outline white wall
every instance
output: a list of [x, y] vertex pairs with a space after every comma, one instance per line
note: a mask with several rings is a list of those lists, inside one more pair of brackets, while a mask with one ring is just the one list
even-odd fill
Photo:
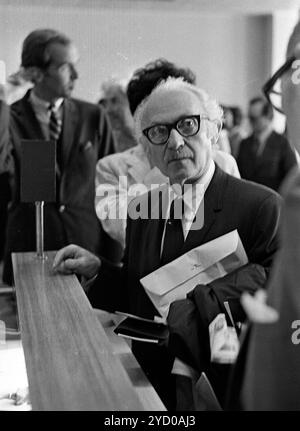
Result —
[[81, 60], [79, 66], [80, 79], [77, 84], [75, 95], [93, 101], [97, 99], [101, 81], [112, 75], [122, 77], [129, 77], [133, 70], [151, 60], [162, 56], [181, 65], [189, 66], [196, 72], [199, 85], [215, 95], [220, 102], [227, 104], [237, 104], [245, 106], [249, 97], [256, 95], [269, 72], [270, 54], [268, 33], [269, 29], [268, 23], [271, 18], [266, 16], [256, 16], [203, 14], [199, 12], [140, 10], [121, 10], [81, 8], [34, 6], [21, 6], [1, 5], [0, 10], [0, 58], [6, 62], [8, 74], [15, 71], [19, 65], [22, 39], [33, 29], [43, 27], [52, 27], [63, 31], [76, 41], [81, 53]]

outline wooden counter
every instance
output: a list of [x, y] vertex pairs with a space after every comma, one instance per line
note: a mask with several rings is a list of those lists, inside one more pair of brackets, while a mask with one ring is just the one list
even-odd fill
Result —
[[46, 260], [42, 261], [36, 258], [35, 253], [13, 253], [13, 262], [19, 319], [29, 384], [29, 389], [33, 410], [106, 410], [110, 411], [127, 410], [165, 410], [164, 406], [142, 372], [130, 350], [128, 344], [113, 333], [113, 323], [108, 313], [95, 313], [75, 276], [62, 276], [52, 273], [52, 264], [55, 253], [48, 252]]

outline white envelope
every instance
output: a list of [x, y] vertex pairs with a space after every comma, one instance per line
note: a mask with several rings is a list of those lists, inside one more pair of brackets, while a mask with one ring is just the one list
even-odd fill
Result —
[[188, 293], [198, 284], [207, 284], [212, 281], [222, 277], [249, 262], [237, 230], [233, 231], [193, 249], [171, 262], [144, 277], [140, 280], [147, 294], [163, 318], [167, 318], [170, 304], [176, 300], [184, 299]]

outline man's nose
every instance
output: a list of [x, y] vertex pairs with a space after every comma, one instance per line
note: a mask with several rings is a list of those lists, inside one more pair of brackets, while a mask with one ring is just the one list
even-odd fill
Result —
[[179, 150], [177, 149], [183, 146], [185, 142], [184, 141], [183, 137], [180, 134], [176, 129], [172, 129], [167, 143], [168, 148], [174, 151], [175, 151]]
[[75, 66], [72, 66], [71, 69], [71, 79], [74, 80], [78, 79], [78, 77], [79, 75], [77, 70]]

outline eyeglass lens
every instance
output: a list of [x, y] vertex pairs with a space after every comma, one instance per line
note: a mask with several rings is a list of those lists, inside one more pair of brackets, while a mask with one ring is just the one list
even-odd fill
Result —
[[198, 118], [194, 117], [186, 117], [188, 118], [181, 119], [172, 127], [165, 125], [159, 125], [151, 127], [148, 132], [148, 136], [151, 142], [159, 144], [167, 141], [169, 137], [172, 128], [176, 128], [176, 129], [182, 136], [186, 137], [191, 136], [197, 133], [199, 128], [199, 122]]

